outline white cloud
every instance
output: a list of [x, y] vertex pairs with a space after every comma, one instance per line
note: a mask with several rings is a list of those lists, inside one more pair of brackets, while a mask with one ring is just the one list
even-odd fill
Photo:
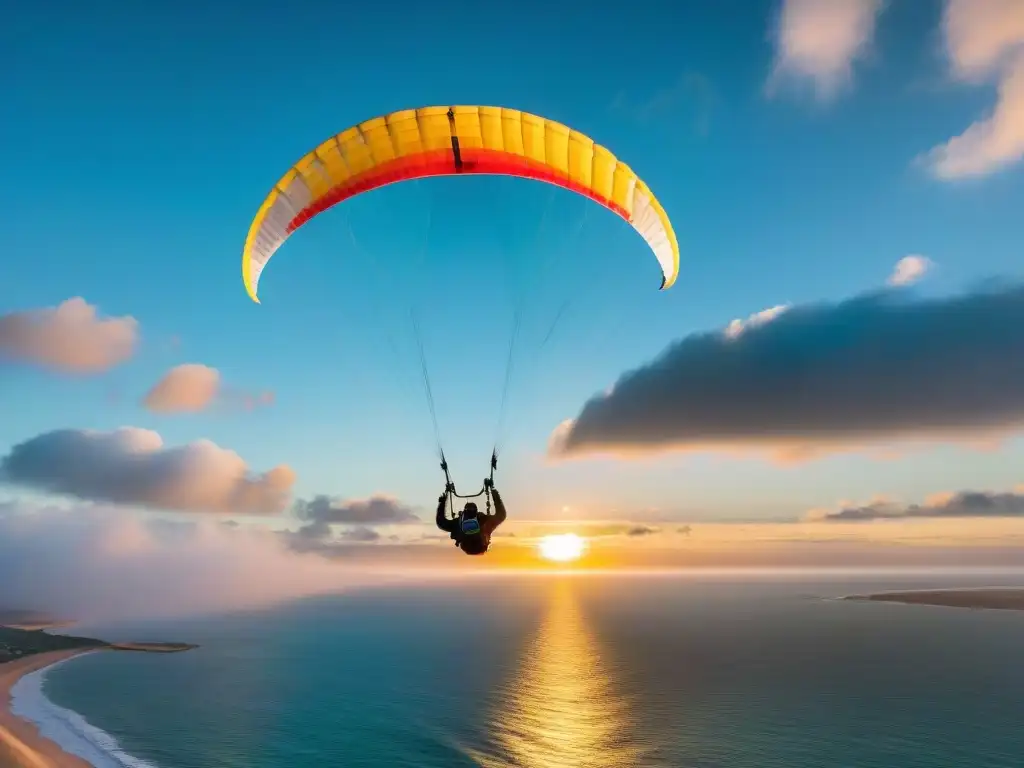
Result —
[[138, 323], [130, 316], [99, 319], [96, 307], [79, 297], [66, 300], [57, 306], [0, 315], [0, 357], [19, 362], [34, 364], [55, 370], [84, 374], [93, 374], [105, 371], [127, 360], [134, 353], [138, 338]]
[[852, 63], [869, 49], [874, 34], [877, 17], [884, 6], [883, 0], [784, 0], [776, 34], [776, 60], [768, 84], [769, 93], [773, 92], [782, 78], [809, 80], [819, 98], [825, 100], [832, 98], [852, 80]]
[[943, 21], [947, 49], [953, 76], [963, 81], [978, 84], [992, 80], [998, 81], [998, 94], [996, 104], [991, 113], [970, 125], [963, 133], [932, 149], [922, 158], [936, 177], [944, 180], [987, 175], [1020, 161], [1024, 156], [1024, 3], [1019, 0], [948, 0]]
[[224, 405], [239, 405], [250, 412], [257, 407], [270, 405], [274, 399], [273, 393], [267, 391], [256, 393], [225, 389], [222, 385], [221, 376], [218, 370], [201, 364], [190, 363], [175, 366], [156, 383], [144, 397], [142, 403], [148, 410], [158, 413], [195, 413], [206, 409], [217, 403]]
[[4, 599], [14, 605], [21, 605], [75, 619], [88, 620], [169, 616], [257, 607], [308, 594], [331, 592], [395, 577], [343, 565], [340, 561], [295, 552], [278, 533], [247, 526], [232, 528], [209, 519], [174, 522], [144, 518], [128, 512], [91, 505], [43, 508], [0, 503], [0, 584], [4, 584]]
[[789, 304], [777, 305], [750, 315], [745, 321], [737, 318], [732, 320], [726, 328], [724, 332], [728, 338], [736, 338], [742, 334], [745, 330], [761, 326], [775, 319], [789, 308]]
[[947, 52], [955, 75], [966, 81], [980, 81], [1004, 68], [1024, 41], [1024, 4], [1019, 0], [947, 0], [943, 21]]
[[928, 272], [933, 264], [929, 259], [920, 255], [908, 255], [901, 259], [896, 265], [888, 280], [888, 285], [899, 286], [908, 285], [918, 281]]
[[144, 396], [143, 403], [150, 411], [165, 413], [201, 411], [211, 404], [218, 391], [220, 383], [220, 376], [217, 370], [201, 364], [184, 364], [173, 368]]

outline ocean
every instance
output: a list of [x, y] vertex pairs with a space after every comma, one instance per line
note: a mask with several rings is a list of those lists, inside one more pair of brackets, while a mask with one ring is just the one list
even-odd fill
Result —
[[45, 733], [104, 768], [310, 768], [330, 765], [357, 768], [445, 767], [636, 768], [1020, 768], [1024, 763], [1024, 612], [973, 610], [835, 600], [846, 594], [894, 589], [1021, 584], [1024, 578], [779, 576], [751, 573], [743, 576], [537, 576], [371, 589], [225, 616], [100, 628], [108, 639], [179, 640], [202, 644], [199, 650], [170, 655], [94, 653], [20, 682], [15, 705], [45, 725]]

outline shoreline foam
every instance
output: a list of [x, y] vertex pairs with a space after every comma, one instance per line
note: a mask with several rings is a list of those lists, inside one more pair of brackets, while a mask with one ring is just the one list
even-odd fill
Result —
[[42, 671], [56, 664], [86, 653], [87, 649], [70, 649], [37, 654], [0, 664], [0, 766], [14, 768], [95, 768], [78, 756], [67, 752], [57, 743], [44, 736], [37, 724], [15, 713], [14, 695], [12, 691], [17, 684], [28, 676]]
[[34, 655], [0, 665], [0, 689], [7, 699], [0, 708], [0, 768], [156, 768], [152, 764], [124, 752], [114, 737], [89, 723], [81, 714], [57, 705], [46, 697], [43, 691], [43, 683], [50, 670], [73, 658], [91, 653], [98, 649], [71, 649]]

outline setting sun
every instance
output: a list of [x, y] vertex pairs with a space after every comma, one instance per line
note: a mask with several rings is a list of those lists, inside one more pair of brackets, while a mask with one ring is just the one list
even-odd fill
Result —
[[573, 533], [550, 535], [543, 537], [539, 544], [540, 553], [545, 559], [553, 561], [566, 562], [578, 559], [583, 554], [586, 545], [584, 539]]

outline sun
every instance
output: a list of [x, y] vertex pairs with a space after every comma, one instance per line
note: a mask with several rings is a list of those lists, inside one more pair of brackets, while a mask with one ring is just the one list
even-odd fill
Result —
[[539, 543], [540, 553], [545, 559], [558, 562], [568, 562], [580, 558], [586, 548], [586, 543], [582, 537], [572, 533], [549, 535], [542, 538]]

